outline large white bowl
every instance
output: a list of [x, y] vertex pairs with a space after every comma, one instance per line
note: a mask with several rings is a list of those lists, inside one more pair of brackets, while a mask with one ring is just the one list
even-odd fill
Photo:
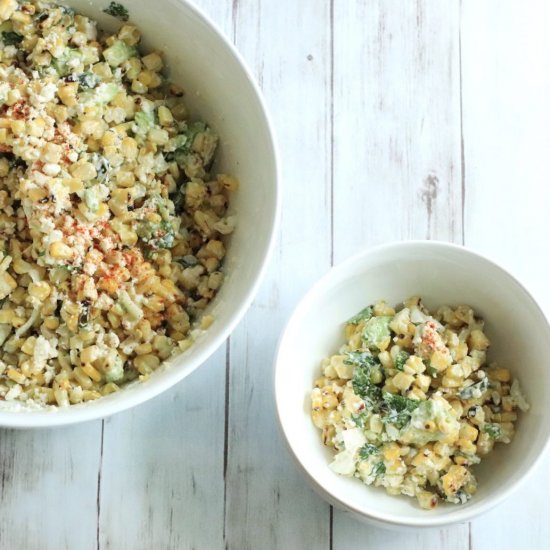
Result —
[[[0, 426], [21, 427], [44, 427], [79, 422], [107, 416], [143, 402], [167, 389], [189, 374], [202, 363], [221, 345], [243, 316], [258, 288], [272, 244], [279, 207], [277, 159], [273, 135], [261, 94], [237, 52], [210, 20], [185, 0], [134, 0], [126, 3], [132, 20], [142, 31], [144, 52], [153, 47], [164, 51], [171, 80], [184, 86], [187, 104], [193, 112], [204, 118], [221, 137], [217, 161], [217, 171], [237, 175], [241, 186], [232, 199], [231, 210], [237, 217], [237, 228], [230, 242], [225, 262], [226, 281], [210, 309], [215, 318], [213, 325], [200, 337], [193, 347], [156, 373], [148, 380], [93, 402], [52, 411], [0, 410]], [[101, 27], [113, 31], [121, 23], [101, 11], [110, 3], [106, 0], [62, 0], [79, 12], [98, 20]]]
[[[334, 268], [308, 293], [295, 310], [281, 338], [275, 368], [275, 389], [278, 418], [290, 450], [302, 471], [323, 497], [362, 518], [380, 526], [430, 527], [466, 521], [502, 501], [519, 485], [540, 458], [550, 438], [550, 408], [547, 403], [550, 387], [550, 328], [544, 314], [524, 287], [505, 270], [484, 257], [455, 245], [426, 241], [396, 243], [368, 250]], [[337, 475], [328, 468], [332, 453], [322, 445], [319, 431], [311, 421], [309, 396], [315, 379], [320, 376], [320, 360], [336, 351], [343, 343], [343, 323], [365, 306], [381, 298], [396, 305], [411, 295], [421, 295], [429, 308], [466, 303], [485, 319], [487, 333], [492, 343], [489, 358], [509, 367], [518, 378], [531, 406], [530, 410], [519, 417], [516, 436], [509, 445], [497, 444], [493, 452], [475, 470], [480, 489], [466, 505], [444, 504], [431, 511], [421, 510], [413, 498], [388, 496], [383, 488], [369, 487], [358, 480]]]

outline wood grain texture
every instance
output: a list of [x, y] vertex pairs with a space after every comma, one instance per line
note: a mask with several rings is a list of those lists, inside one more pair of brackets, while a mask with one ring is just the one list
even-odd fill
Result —
[[104, 446], [100, 485], [100, 548], [143, 550], [154, 548], [164, 549], [221, 548], [223, 541], [223, 497], [225, 360], [225, 349], [221, 348], [208, 362], [171, 390], [131, 411], [119, 414], [105, 421]]
[[438, 2], [420, 0], [399, 6], [383, 1], [334, 3], [334, 248], [336, 262], [367, 246], [401, 238], [429, 238], [461, 242], [462, 234], [459, 39], [458, 3], [453, 0]]
[[[550, 86], [550, 53], [547, 24], [550, 14], [548, 2], [536, 1], [518, 3], [493, 1], [480, 3], [463, 2], [462, 17], [463, 100], [465, 151], [466, 212], [465, 235], [467, 244], [487, 254], [516, 273], [546, 308], [550, 312], [550, 290], [548, 286], [548, 268], [547, 237], [550, 233], [548, 206], [550, 202], [550, 167], [546, 161], [550, 147], [550, 105], [548, 101]], [[472, 522], [472, 549], [498, 548], [504, 550], [513, 550], [517, 548], [542, 549], [547, 547], [550, 534], [548, 518], [548, 489], [550, 485], [550, 457], [547, 452], [545, 458], [524, 486], [497, 509]]]
[[10, 550], [74, 549], [91, 550], [97, 548], [97, 475], [100, 457], [101, 420], [79, 426], [45, 430], [0, 430], [0, 467], [1, 475], [0, 498], [0, 548]]
[[[462, 242], [461, 104], [460, 99], [459, 12], [455, 1], [434, 2], [422, 1], [401, 4], [397, 11], [394, 4], [382, 1], [334, 3], [334, 258], [338, 261], [371, 245], [404, 238], [425, 238]], [[409, 549], [441, 548], [468, 549], [468, 525], [460, 525], [444, 529], [417, 532], [413, 537], [359, 524], [347, 514], [334, 510], [334, 548], [338, 550], [362, 545], [370, 548]]]
[[307, 288], [335, 263], [367, 246], [402, 238], [430, 238], [463, 242], [486, 253], [517, 272], [546, 307], [550, 308], [545, 249], [550, 227], [548, 215], [550, 168], [544, 161], [550, 148], [550, 39], [546, 30], [550, 7], [544, 0], [523, 1], [421, 0], [398, 5], [380, 0], [194, 0], [238, 47], [261, 84], [272, 114], [281, 153], [283, 205], [281, 231], [266, 279], [250, 311], [224, 348], [182, 383], [155, 400], [105, 421], [46, 431], [0, 430], [0, 550], [89, 549], [301, 549], [341, 550], [354, 548], [476, 550], [545, 549], [550, 535], [547, 491], [550, 486], [550, 457], [546, 457], [529, 482], [509, 501], [470, 524], [440, 530], [398, 533], [369, 527], [330, 507], [308, 487], [288, 456], [275, 427], [272, 391], [272, 364], [277, 338], [292, 309]]
[[281, 153], [283, 205], [281, 229], [269, 273], [252, 308], [231, 339], [231, 369], [229, 399], [228, 461], [226, 479], [226, 543], [230, 549], [285, 548], [327, 548], [329, 543], [329, 507], [310, 490], [291, 462], [278, 435], [275, 423], [272, 364], [276, 343], [284, 322], [296, 301], [313, 282], [328, 269], [330, 260], [330, 69], [329, 2], [276, 2], [260, 0], [235, 2], [236, 24], [236, 44], [254, 72], [270, 105]]

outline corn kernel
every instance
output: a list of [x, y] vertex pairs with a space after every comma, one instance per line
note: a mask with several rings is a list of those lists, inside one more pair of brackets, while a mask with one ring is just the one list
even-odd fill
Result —
[[158, 72], [163, 66], [163, 62], [161, 57], [158, 53], [154, 52], [147, 55], [142, 58], [142, 61], [144, 65], [148, 70]]
[[50, 285], [44, 281], [38, 282], [30, 282], [28, 289], [29, 295], [37, 298], [42, 301], [46, 299], [50, 295], [51, 291]]
[[49, 252], [52, 257], [56, 259], [67, 260], [73, 257], [73, 250], [67, 245], [60, 241], [56, 241], [50, 245]]
[[170, 109], [165, 106], [160, 106], [158, 109], [158, 113], [159, 123], [163, 126], [167, 126], [172, 124], [174, 120], [173, 116], [170, 110]]

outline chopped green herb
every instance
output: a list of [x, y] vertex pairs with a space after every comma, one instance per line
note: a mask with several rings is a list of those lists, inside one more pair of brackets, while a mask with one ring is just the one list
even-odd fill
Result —
[[3, 31], [2, 34], [2, 39], [5, 46], [17, 46], [21, 43], [23, 39], [22, 35], [16, 32], [12, 31]]
[[173, 246], [175, 237], [175, 232], [172, 224], [168, 221], [162, 220], [159, 224], [147, 221], [143, 221], [138, 224], [136, 231], [137, 234], [143, 242], [155, 248], [170, 248]]
[[501, 425], [496, 423], [485, 423], [482, 428], [484, 432], [488, 434], [490, 438], [494, 439], [498, 439], [502, 436], [502, 432]]
[[380, 372], [380, 365], [379, 360], [368, 352], [352, 352], [347, 354], [348, 358], [344, 362], [355, 366], [353, 373], [352, 386], [355, 393], [364, 400], [371, 409], [376, 408], [381, 396], [381, 389], [374, 383]]
[[351, 418], [357, 427], [362, 428], [364, 428], [365, 424], [367, 418], [366, 415], [361, 413], [361, 414], [356, 415], [352, 415]]
[[99, 76], [94, 73], [90, 72], [85, 72], [78, 75], [79, 90], [89, 90], [94, 88], [98, 85], [101, 80]]
[[93, 153], [91, 157], [91, 161], [94, 166], [96, 170], [96, 178], [99, 183], [103, 183], [108, 178], [110, 171], [110, 163], [108, 159], [102, 155], [98, 153]]
[[488, 378], [486, 377], [474, 384], [464, 388], [459, 391], [458, 395], [461, 399], [466, 400], [474, 398], [479, 399], [487, 391], [488, 387]]
[[371, 475], [373, 475], [376, 477], [385, 473], [386, 472], [386, 468], [385, 463], [381, 461], [374, 465], [371, 471]]
[[402, 350], [401, 349], [396, 356], [395, 361], [395, 368], [400, 371], [404, 371], [404, 365], [410, 356], [406, 351]]
[[378, 452], [378, 447], [372, 444], [368, 443], [367, 442], [364, 446], [359, 449], [359, 457], [361, 460], [365, 460], [370, 456]]
[[199, 133], [209, 130], [205, 123], [201, 121], [188, 124], [186, 131], [175, 138], [176, 150], [174, 156], [176, 162], [180, 167], [184, 167], [187, 161], [187, 157], [191, 153], [193, 144], [196, 137]]
[[387, 414], [382, 417], [383, 422], [392, 424], [401, 429], [410, 422], [412, 412], [420, 405], [421, 401], [419, 400], [414, 400], [398, 394], [393, 394], [388, 392], [384, 392], [383, 399], [387, 412]]
[[347, 321], [347, 324], [358, 324], [363, 321], [367, 320], [371, 318], [373, 314], [373, 308], [372, 306], [368, 306]]
[[121, 4], [117, 2], [111, 2], [108, 7], [103, 10], [103, 12], [116, 18], [122, 21], [129, 21], [129, 13], [127, 9]]

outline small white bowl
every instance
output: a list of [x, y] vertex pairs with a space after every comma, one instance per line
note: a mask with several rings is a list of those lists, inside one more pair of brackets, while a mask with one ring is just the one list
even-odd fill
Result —
[[[240, 187], [230, 203], [231, 213], [237, 216], [237, 227], [228, 244], [224, 267], [226, 280], [208, 311], [215, 319], [213, 324], [188, 351], [178, 356], [143, 383], [137, 383], [96, 401], [54, 410], [29, 410], [14, 402], [0, 404], [0, 426], [25, 428], [63, 425], [104, 417], [146, 401], [167, 389], [188, 375], [206, 360], [221, 345], [244, 315], [258, 288], [273, 243], [279, 206], [277, 157], [273, 134], [261, 93], [238, 53], [211, 21], [186, 0], [134, 0], [125, 3], [130, 13], [130, 21], [138, 26], [143, 36], [143, 51], [163, 50], [171, 81], [184, 86], [186, 103], [193, 116], [199, 116], [208, 122], [220, 136], [220, 144], [216, 160], [216, 171], [235, 175], [240, 180]], [[113, 31], [122, 24], [102, 11], [109, 3], [104, 0], [65, 0], [61, 2], [98, 21], [101, 28]]]
[[[498, 504], [517, 488], [541, 457], [550, 437], [550, 410], [547, 401], [550, 384], [550, 327], [545, 316], [531, 295], [512, 275], [491, 261], [460, 246], [436, 242], [425, 241], [393, 243], [368, 250], [335, 267], [315, 285], [296, 308], [281, 338], [275, 365], [275, 394], [278, 419], [288, 446], [298, 465], [317, 491], [330, 502], [351, 512], [360, 518], [384, 527], [431, 527], [466, 521]], [[479, 483], [478, 492], [464, 505], [443, 504], [432, 511], [421, 510], [413, 498], [402, 496], [388, 496], [383, 488], [367, 486], [357, 479], [337, 475], [328, 468], [333, 453], [322, 445], [319, 431], [311, 421], [309, 396], [315, 379], [319, 377], [321, 359], [332, 354], [344, 343], [343, 323], [368, 304], [380, 299], [395, 305], [413, 295], [420, 295], [429, 309], [444, 305], [469, 304], [486, 322], [486, 331], [492, 343], [488, 358], [510, 368], [519, 381], [532, 408], [519, 416], [516, 436], [509, 445], [499, 444], [474, 470]]]

